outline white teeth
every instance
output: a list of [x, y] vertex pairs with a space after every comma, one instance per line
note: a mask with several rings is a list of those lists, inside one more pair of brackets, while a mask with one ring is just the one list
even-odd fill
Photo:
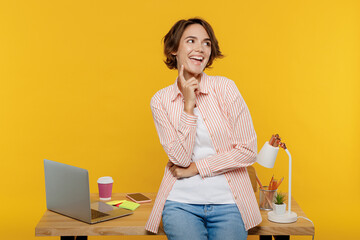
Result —
[[191, 57], [189, 58], [194, 59], [202, 61], [203, 59], [203, 57], [199, 57], [193, 56], [195, 57]]

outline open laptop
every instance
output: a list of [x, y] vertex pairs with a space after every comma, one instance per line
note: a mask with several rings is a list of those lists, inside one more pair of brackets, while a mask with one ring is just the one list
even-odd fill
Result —
[[133, 212], [126, 209], [114, 207], [102, 202], [91, 202], [90, 197], [88, 172], [87, 170], [45, 159], [44, 162], [45, 175], [46, 195], [47, 208], [50, 210], [67, 216], [84, 222], [92, 224], [132, 214]]

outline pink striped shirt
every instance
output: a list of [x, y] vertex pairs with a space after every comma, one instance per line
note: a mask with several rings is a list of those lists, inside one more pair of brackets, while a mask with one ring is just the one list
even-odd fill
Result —
[[[246, 167], [253, 164], [256, 160], [257, 150], [257, 138], [248, 108], [235, 84], [232, 80], [219, 76], [211, 76], [203, 73], [199, 85], [200, 94], [196, 98], [196, 103], [211, 137], [212, 142], [217, 154], [200, 160], [196, 162], [200, 176], [204, 178], [221, 174], [225, 175], [243, 220], [246, 230], [258, 225], [262, 220], [260, 212]], [[155, 124], [161, 143], [171, 162], [179, 166], [186, 167], [190, 165], [196, 132], [196, 125], [197, 117], [189, 115], [184, 112], [183, 96], [178, 87], [177, 82], [157, 92], [151, 100], [151, 108]], [[161, 220], [162, 211], [168, 195], [176, 180], [172, 175], [167, 166], [151, 214], [144, 229], [157, 234]]]

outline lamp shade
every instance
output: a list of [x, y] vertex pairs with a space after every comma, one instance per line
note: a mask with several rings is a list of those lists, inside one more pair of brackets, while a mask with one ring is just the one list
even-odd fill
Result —
[[274, 147], [269, 144], [268, 141], [267, 141], [262, 148], [257, 156], [257, 160], [256, 162], [263, 166], [267, 168], [273, 168], [274, 166], [278, 151], [279, 151], [279, 147]]

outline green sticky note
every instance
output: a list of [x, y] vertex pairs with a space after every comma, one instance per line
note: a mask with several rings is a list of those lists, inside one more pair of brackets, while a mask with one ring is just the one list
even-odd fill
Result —
[[140, 204], [133, 202], [125, 200], [126, 201], [124, 201], [119, 205], [117, 206], [119, 207], [131, 210], [133, 211], [134, 210], [140, 206]]

